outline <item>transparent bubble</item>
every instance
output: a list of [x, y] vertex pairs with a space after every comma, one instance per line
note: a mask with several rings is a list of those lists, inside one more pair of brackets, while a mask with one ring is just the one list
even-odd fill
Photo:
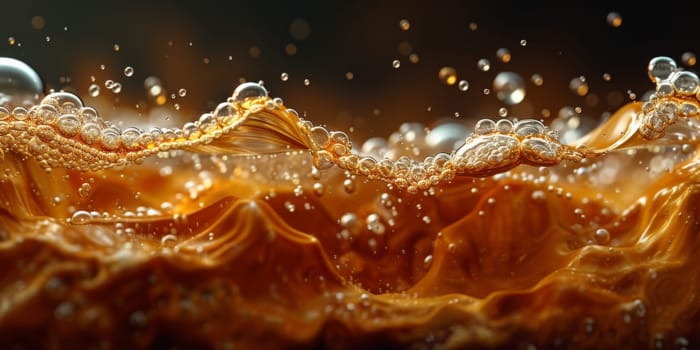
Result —
[[472, 31], [476, 31], [478, 28], [478, 24], [475, 22], [470, 22], [469, 25], [469, 29]]
[[451, 86], [457, 83], [457, 72], [455, 68], [447, 66], [441, 68], [438, 74], [440, 81], [446, 84]]
[[409, 56], [409, 61], [414, 64], [418, 63], [419, 61], [419, 56], [415, 53], [411, 53]]
[[16, 44], [16, 40], [13, 36], [9, 36], [8, 39], [8, 43], [10, 46], [14, 46]]
[[130, 77], [133, 76], [134, 72], [134, 71], [133, 67], [129, 66], [128, 66], [124, 68], [124, 74], [126, 77]]
[[305, 86], [309, 86], [311, 82], [310, 81], [309, 79], [304, 79], [304, 82], [303, 82]]
[[354, 79], [354, 73], [350, 72], [346, 72], [345, 76], [347, 80], [351, 80]]
[[247, 99], [250, 98], [267, 97], [268, 95], [267, 91], [264, 87], [259, 84], [251, 82], [240, 84], [234, 91], [232, 97], [234, 101], [238, 102], [242, 102]]
[[458, 87], [460, 91], [467, 91], [469, 88], [469, 82], [465, 80], [460, 80], [458, 84]]
[[178, 95], [181, 97], [185, 97], [187, 93], [187, 90], [183, 88], [182, 88], [178, 90]]
[[100, 92], [100, 86], [96, 84], [91, 84], [88, 89], [88, 92], [91, 97], [95, 97], [99, 96]]
[[408, 31], [410, 29], [410, 25], [411, 26], [409, 21], [405, 19], [401, 19], [403, 20], [400, 20], [399, 25], [400, 29], [404, 31]]
[[695, 65], [697, 61], [696, 56], [693, 52], [684, 52], [682, 55], [681, 59], [684, 65], [691, 67]]
[[525, 97], [525, 88], [523, 79], [519, 74], [507, 71], [505, 72], [501, 72], [495, 76], [493, 83], [493, 90], [499, 100], [509, 105], [516, 105], [523, 101]]
[[113, 50], [116, 52], [119, 52], [120, 50], [120, 46], [118, 44], [114, 44], [113, 46]]
[[491, 66], [490, 62], [488, 59], [484, 58], [478, 60], [477, 65], [478, 69], [484, 72], [489, 71]]
[[589, 87], [586, 81], [586, 78], [582, 76], [578, 77], [576, 77], [571, 80], [569, 84], [569, 88], [576, 94], [579, 96], [583, 96], [587, 95], [589, 91]]
[[531, 77], [531, 81], [534, 85], [538, 86], [542, 86], [543, 84], [543, 77], [539, 74], [533, 74]]
[[671, 74], [677, 70], [677, 66], [674, 60], [668, 57], [663, 56], [659, 56], [654, 58], [649, 62], [648, 67], [648, 72], [650, 79], [654, 82], [656, 82], [667, 79], [669, 78]]
[[512, 57], [510, 52], [508, 49], [504, 48], [499, 48], [496, 53], [497, 58], [503, 62], [506, 63], [510, 62]]
[[43, 91], [43, 84], [38, 74], [29, 66], [23, 62], [12, 58], [0, 57], [0, 91], [6, 94], [25, 95], [30, 95], [41, 94]]
[[392, 63], [392, 67], [396, 69], [400, 68], [401, 62], [398, 60], [394, 60]]
[[122, 87], [121, 83], [117, 82], [115, 82], [112, 87], [111, 89], [113, 93], [118, 94], [121, 92], [122, 88]]
[[521, 39], [523, 40], [520, 40], [520, 45], [524, 47], [525, 46], [527, 45], [527, 41], [525, 39]]
[[619, 13], [615, 12], [610, 12], [607, 16], [607, 23], [613, 27], [617, 28], [621, 26], [622, 22], [622, 18]]
[[611, 79], [611, 75], [608, 73], [604, 73], [603, 76], [603, 80], [606, 81], [610, 81]]
[[284, 72], [282, 74], [281, 72], [280, 79], [283, 81], [287, 81], [289, 77], [288, 74], [289, 73]]

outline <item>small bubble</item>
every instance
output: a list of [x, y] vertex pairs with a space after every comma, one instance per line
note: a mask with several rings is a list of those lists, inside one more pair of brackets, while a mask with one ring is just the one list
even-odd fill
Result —
[[354, 76], [355, 75], [351, 72], [346, 72], [345, 76], [347, 80], [353, 80]]
[[73, 214], [71, 218], [71, 223], [79, 225], [89, 223], [92, 219], [92, 215], [88, 212], [83, 210], [79, 210], [74, 213]]
[[469, 29], [472, 31], [476, 31], [478, 28], [478, 24], [475, 22], [470, 22], [469, 25]]
[[113, 47], [114, 52], [119, 52], [120, 50], [120, 46], [118, 44], [114, 44]]
[[520, 45], [524, 47], [527, 45], [527, 41], [525, 39], [521, 39], [523, 40], [520, 40]]
[[589, 87], [584, 76], [579, 76], [581, 77], [576, 77], [571, 80], [569, 84], [569, 88], [575, 93], [579, 96], [585, 96], [589, 91]]
[[490, 70], [491, 65], [489, 60], [485, 58], [481, 58], [483, 59], [479, 59], [477, 63], [477, 66], [480, 71], [486, 72]]
[[396, 69], [400, 68], [401, 63], [400, 62], [399, 60], [394, 60], [392, 63], [392, 67]]
[[603, 76], [603, 80], [606, 81], [610, 81], [611, 79], [611, 75], [608, 73], [604, 73]]
[[615, 12], [610, 12], [607, 16], [607, 21], [609, 25], [616, 28], [621, 26], [622, 22], [622, 18], [619, 13]]
[[99, 96], [100, 92], [100, 86], [96, 84], [91, 84], [88, 89], [88, 92], [91, 97], [95, 97]]
[[304, 79], [304, 80], [303, 82], [305, 86], [309, 86], [310, 84], [311, 83], [309, 79]]
[[531, 81], [534, 85], [538, 86], [542, 86], [543, 84], [543, 77], [539, 74], [533, 74], [531, 77]]
[[500, 109], [499, 107], [498, 113], [500, 117], [506, 117], [508, 115], [508, 111], [507, 108], [503, 107], [501, 107]]
[[14, 46], [16, 42], [15, 38], [13, 36], [9, 36], [8, 39], [8, 43], [10, 46]]
[[292, 56], [296, 55], [297, 51], [297, 48], [295, 44], [291, 43], [290, 43], [285, 46], [285, 51], [287, 55]]
[[695, 65], [697, 60], [696, 55], [692, 52], [684, 52], [682, 55], [681, 59], [684, 65], [691, 67]]
[[419, 62], [419, 58], [418, 54], [414, 53], [411, 53], [409, 56], [409, 61], [414, 64], [417, 64]]
[[288, 79], [289, 78], [288, 73], [284, 72], [282, 73], [281, 73], [280, 77], [281, 81], [285, 81], [285, 83]]
[[458, 87], [460, 91], [467, 91], [469, 88], [469, 82], [465, 80], [460, 80], [458, 84]]
[[33, 29], [38, 30], [44, 29], [46, 22], [43, 16], [33, 16], [31, 20], [31, 24]]
[[183, 88], [182, 88], [178, 90], [178, 95], [181, 97], [185, 97], [187, 93], [187, 90]]
[[510, 52], [508, 49], [504, 48], [501, 48], [497, 50], [496, 54], [497, 58], [503, 62], [503, 63], [507, 63], [510, 62], [512, 57]]
[[452, 67], [446, 66], [441, 68], [438, 74], [440, 81], [446, 84], [451, 86], [457, 83], [457, 71]]
[[126, 77], [130, 77], [133, 76], [134, 72], [134, 71], [133, 67], [129, 66], [128, 66], [124, 68], [124, 74]]
[[509, 105], [514, 105], [518, 104], [524, 100], [526, 93], [523, 79], [517, 73], [511, 72], [501, 72], [494, 78], [493, 85], [493, 89], [496, 93], [497, 98], [501, 101]]
[[400, 29], [404, 31], [408, 31], [409, 30], [411, 25], [409, 21], [405, 19], [401, 19], [403, 20], [400, 20], [399, 25]]
[[114, 81], [112, 80], [106, 80], [104, 84], [104, 85], [106, 88], [111, 90], [112, 89], [114, 85]]
[[115, 82], [112, 87], [111, 91], [116, 94], [119, 94], [121, 92], [122, 88], [122, 87], [121, 83]]

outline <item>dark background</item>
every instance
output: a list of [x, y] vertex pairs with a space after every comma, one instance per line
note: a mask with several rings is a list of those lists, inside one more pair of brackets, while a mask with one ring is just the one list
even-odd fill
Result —
[[[0, 26], [0, 55], [23, 59], [39, 72], [47, 86], [75, 91], [90, 105], [101, 103], [87, 94], [91, 74], [102, 87], [100, 98], [117, 107], [138, 105], [143, 114], [153, 105], [145, 99], [143, 80], [150, 75], [159, 77], [169, 94], [185, 87], [188, 95], [167, 102], [168, 108], [178, 103], [187, 119], [193, 119], [230, 95], [240, 79], [262, 80], [274, 96], [282, 97], [287, 105], [307, 114], [309, 119], [339, 129], [353, 129], [355, 138], [387, 135], [405, 121], [431, 122], [445, 116], [464, 121], [483, 116], [494, 116], [502, 105], [494, 95], [483, 96], [498, 71], [509, 70], [520, 73], [526, 81], [527, 97], [524, 103], [511, 109], [511, 115], [540, 117], [543, 107], [555, 114], [562, 106], [581, 106], [585, 114], [594, 118], [628, 100], [627, 89], [640, 96], [653, 87], [646, 74], [646, 65], [653, 56], [666, 55], [679, 61], [683, 51], [699, 52], [694, 13], [674, 3], [658, 7], [597, 5], [587, 2], [554, 6], [541, 6], [524, 2], [495, 1], [480, 3], [465, 1], [411, 2], [337, 1], [320, 2], [218, 1], [36, 1], [4, 1]], [[466, 93], [440, 82], [436, 73], [445, 65], [456, 67], [460, 78], [468, 80], [471, 86]], [[576, 96], [568, 87], [570, 79], [584, 74], [598, 103]], [[298, 17], [310, 23], [310, 35], [302, 41], [292, 37], [290, 23]], [[401, 41], [409, 42], [421, 60], [414, 65], [397, 49]], [[119, 81], [125, 86], [121, 94], [109, 93], [102, 85], [107, 78]], [[612, 10], [620, 13], [624, 23], [617, 29], [607, 23], [606, 17]], [[511, 63], [497, 62], [495, 51], [503, 46], [512, 52]], [[489, 72], [478, 71], [476, 61], [485, 56], [493, 65]], [[534, 72], [543, 76], [545, 85], [536, 88], [529, 80]], [[40, 30], [32, 27], [32, 17], [41, 15], [46, 23]], [[406, 18], [412, 23], [409, 31], [399, 30], [399, 20]], [[132, 66], [136, 73], [129, 79], [122, 74], [125, 66]], [[285, 53], [285, 46], [291, 43], [297, 46], [296, 56]], [[252, 58], [249, 51], [254, 45], [260, 49], [260, 57]], [[100, 111], [109, 118], [117, 118], [108, 108]], [[394, 58], [402, 61], [399, 69], [391, 68]], [[280, 81], [282, 71], [290, 74], [287, 82]], [[601, 78], [606, 72], [613, 77], [609, 83]], [[470, 21], [478, 24], [476, 32], [469, 29]], [[355, 75], [352, 81], [344, 77], [349, 70]], [[10, 45], [5, 38], [13, 36], [17, 43]], [[526, 46], [520, 46], [520, 39], [528, 40]], [[608, 98], [616, 90], [619, 98]], [[312, 85], [302, 84], [307, 77]]]

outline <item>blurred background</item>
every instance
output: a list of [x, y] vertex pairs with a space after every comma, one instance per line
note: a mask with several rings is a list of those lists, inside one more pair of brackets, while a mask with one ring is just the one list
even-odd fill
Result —
[[[595, 121], [631, 99], [639, 99], [653, 87], [646, 74], [648, 59], [663, 54], [692, 69], [698, 47], [693, 13], [683, 9], [652, 9], [643, 5], [619, 7], [594, 6], [586, 2], [543, 7], [526, 2], [416, 1], [299, 2], [237, 1], [63, 1], [5, 1], [0, 26], [0, 55], [22, 59], [37, 70], [48, 88], [74, 91], [108, 118], [117, 120], [124, 114], [162, 124], [194, 119], [228, 97], [240, 81], [263, 81], [270, 92], [315, 123], [350, 132], [355, 141], [372, 136], [387, 136], [404, 121], [418, 121], [429, 125], [448, 120], [472, 124], [475, 118], [505, 116], [532, 117], [551, 122], [563, 109]], [[494, 92], [494, 77], [507, 70], [519, 74], [526, 97], [517, 104]], [[152, 91], [155, 83], [161, 91]]]

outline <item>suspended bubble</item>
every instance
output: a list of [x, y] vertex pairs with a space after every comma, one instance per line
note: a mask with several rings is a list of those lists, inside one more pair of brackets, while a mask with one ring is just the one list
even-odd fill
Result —
[[10, 46], [14, 46], [16, 42], [16, 40], [13, 36], [9, 36], [8, 39], [8, 43]]
[[120, 50], [120, 46], [118, 44], [114, 44], [113, 46], [113, 50], [116, 52], [119, 52]]
[[519, 104], [525, 97], [525, 91], [524, 82], [521, 76], [513, 72], [505, 71], [507, 72], [500, 72], [495, 78], [493, 82], [493, 91], [495, 92], [498, 99], [506, 104], [513, 105]]
[[419, 61], [419, 56], [415, 53], [411, 53], [409, 56], [409, 61], [414, 64], [418, 63]]
[[697, 60], [695, 54], [692, 52], [684, 52], [682, 55], [681, 59], [684, 65], [691, 67], [695, 65]]
[[305, 86], [309, 86], [310, 84], [311, 83], [309, 79], [304, 79], [304, 80], [303, 82]]
[[281, 72], [280, 79], [283, 81], [287, 81], [289, 77], [288, 74], [289, 73], [284, 72], [282, 74]]
[[187, 90], [183, 88], [182, 88], [178, 90], [178, 95], [181, 97], [185, 97], [187, 93]]
[[504, 48], [499, 48], [496, 53], [497, 58], [503, 62], [503, 63], [507, 63], [510, 62], [512, 57], [510, 52], [508, 49]]
[[238, 102], [242, 102], [249, 98], [268, 97], [267, 91], [262, 85], [251, 82], [240, 84], [234, 91], [232, 97], [234, 101]]
[[438, 74], [440, 81], [446, 84], [451, 86], [455, 84], [457, 81], [457, 72], [455, 68], [447, 66], [441, 68]]
[[470, 22], [469, 25], [469, 29], [472, 31], [476, 31], [478, 28], [478, 24], [475, 22]]
[[401, 67], [400, 66], [401, 64], [399, 60], [394, 60], [392, 63], [392, 67], [396, 69]]
[[650, 79], [654, 82], [658, 82], [669, 78], [671, 74], [677, 70], [677, 66], [674, 60], [668, 57], [663, 56], [659, 56], [654, 58], [649, 62], [648, 67], [648, 72]]
[[411, 26], [409, 21], [405, 19], [401, 19], [403, 20], [400, 20], [399, 25], [400, 29], [404, 31], [408, 31], [410, 29], [410, 25]]
[[527, 45], [527, 41], [525, 39], [521, 39], [523, 40], [520, 40], [520, 45], [524, 47], [525, 46]]
[[586, 81], [586, 77], [580, 76], [572, 79], [569, 84], [569, 88], [575, 93], [579, 96], [585, 96], [589, 91], [589, 87]]
[[622, 22], [622, 18], [620, 14], [616, 12], [610, 12], [607, 16], [607, 21], [609, 25], [616, 28], [621, 26]]
[[124, 74], [126, 77], [130, 77], [133, 76], [134, 72], [134, 71], [133, 67], [129, 66], [128, 66], [124, 68]]
[[345, 76], [347, 80], [351, 80], [354, 79], [354, 73], [350, 72], [346, 72]]
[[29, 66], [23, 62], [12, 58], [0, 57], [0, 91], [6, 94], [23, 95], [30, 95], [41, 94], [43, 91], [43, 84], [38, 74]]
[[543, 84], [543, 77], [539, 74], [533, 74], [531, 77], [531, 81], [534, 85], [538, 86], [542, 86]]
[[604, 73], [603, 76], [603, 80], [606, 81], [610, 81], [611, 79], [611, 75], [608, 73]]
[[117, 82], [115, 82], [112, 87], [111, 89], [113, 93], [118, 94], [121, 92], [122, 88], [122, 87], [121, 83]]
[[96, 84], [91, 84], [88, 89], [88, 92], [91, 97], [95, 97], [99, 96], [100, 92], [100, 86]]
[[458, 84], [458, 87], [460, 91], [467, 91], [469, 88], [469, 82], [465, 80], [460, 80]]
[[485, 58], [483, 58], [478, 60], [477, 65], [478, 69], [484, 72], [489, 71], [491, 66], [489, 60]]

